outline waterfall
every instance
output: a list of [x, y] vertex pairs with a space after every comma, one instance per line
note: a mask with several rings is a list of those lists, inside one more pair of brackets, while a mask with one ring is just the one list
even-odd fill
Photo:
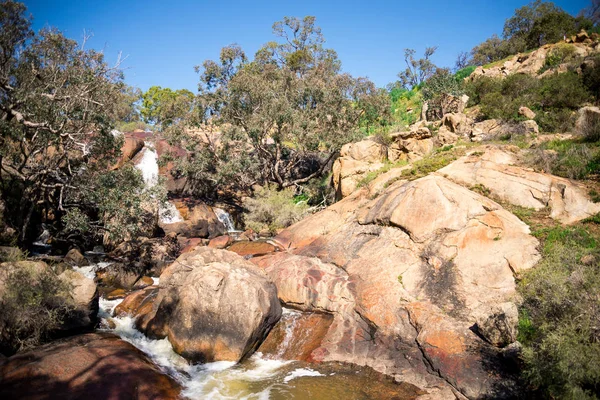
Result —
[[214, 211], [218, 219], [225, 227], [228, 233], [236, 232], [240, 231], [236, 230], [235, 226], [230, 214], [224, 210], [219, 208], [213, 208]]
[[[159, 172], [158, 159], [158, 154], [153, 148], [151, 143], [145, 141], [140, 161], [135, 166], [142, 172], [142, 176], [146, 187], [150, 188], [154, 186], [158, 183]], [[182, 217], [175, 205], [167, 201], [166, 205], [159, 208], [159, 216], [162, 223], [168, 224], [183, 221]]]

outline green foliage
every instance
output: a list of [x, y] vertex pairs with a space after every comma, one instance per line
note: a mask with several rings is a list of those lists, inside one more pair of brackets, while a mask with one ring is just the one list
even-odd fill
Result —
[[551, 50], [547, 55], [543, 66], [538, 73], [542, 73], [547, 70], [554, 68], [573, 59], [576, 54], [576, 50], [575, 46], [571, 44], [561, 43]]
[[402, 171], [402, 176], [404, 176], [411, 180], [414, 180], [423, 177], [448, 165], [457, 159], [457, 155], [453, 152], [438, 152], [440, 153], [435, 153], [413, 163], [412, 168]]
[[244, 199], [244, 207], [248, 210], [244, 215], [245, 225], [249, 228], [257, 232], [268, 232], [271, 234], [275, 234], [280, 230], [289, 226], [304, 217], [308, 211], [308, 206], [306, 202], [302, 201], [295, 201], [294, 189], [290, 188], [278, 191], [270, 188], [261, 188], [256, 190], [254, 196]]
[[484, 65], [500, 61], [512, 55], [529, 51], [550, 43], [555, 43], [561, 41], [565, 35], [570, 36], [582, 29], [589, 29], [593, 24], [588, 18], [581, 16], [576, 18], [570, 15], [553, 3], [537, 0], [514, 11], [516, 13], [505, 21], [502, 39], [495, 35], [473, 48], [471, 62], [476, 65]]
[[597, 298], [600, 294], [600, 281], [598, 237], [583, 224], [571, 227], [559, 226], [538, 231], [537, 236], [543, 241], [543, 258], [536, 267], [525, 273], [519, 285], [519, 291], [524, 298], [519, 324], [519, 339], [524, 346], [523, 357], [525, 368], [523, 375], [530, 386], [542, 396], [549, 398], [590, 399], [597, 398], [600, 384], [600, 331], [597, 327], [600, 315]]
[[77, 237], [84, 237], [89, 235], [98, 239], [106, 234], [111, 241], [118, 242], [136, 237], [142, 234], [146, 236], [150, 235], [154, 232], [148, 230], [155, 226], [158, 209], [165, 203], [167, 194], [163, 183], [159, 180], [155, 185], [147, 188], [138, 169], [130, 165], [115, 170], [98, 173], [93, 180], [87, 180], [83, 176], [80, 184], [82, 189], [77, 198], [78, 207], [70, 207], [66, 209], [64, 220], [64, 232], [72, 240]]
[[157, 125], [158, 128], [164, 128], [188, 117], [192, 111], [194, 104], [195, 97], [193, 93], [186, 89], [174, 90], [157, 86], [151, 86], [142, 96], [142, 103], [140, 111], [141, 115], [146, 123]]
[[596, 55], [596, 56], [590, 59], [582, 65], [582, 80], [584, 85], [590, 93], [595, 94], [597, 100], [600, 98], [600, 55]]
[[357, 182], [357, 188], [366, 187], [374, 180], [381, 175], [389, 171], [394, 168], [398, 168], [404, 166], [408, 164], [408, 161], [401, 160], [394, 163], [388, 161], [384, 166], [377, 170], [366, 173], [362, 179]]
[[455, 73], [455, 78], [460, 82], [462, 82], [465, 78], [469, 77], [476, 68], [477, 67], [473, 65], [465, 67], [459, 70]]
[[574, 111], [587, 102], [591, 97], [583, 82], [582, 77], [573, 72], [566, 72], [560, 74], [556, 73], [546, 77], [538, 79], [526, 74], [512, 74], [504, 79], [481, 77], [466, 85], [466, 92], [470, 97], [471, 105], [479, 105], [483, 117], [501, 119], [507, 121], [519, 121], [525, 118], [518, 113], [520, 106], [527, 106], [536, 112], [536, 121], [543, 132], [567, 132], [573, 128], [576, 115]]
[[417, 59], [413, 58], [417, 52], [413, 49], [405, 49], [404, 57], [407, 68], [398, 74], [399, 79], [398, 86], [408, 89], [413, 89], [423, 83], [432, 76], [437, 68], [430, 59], [437, 49], [437, 47], [429, 47], [425, 49], [423, 58]]
[[391, 108], [391, 112], [394, 125], [400, 130], [406, 129], [413, 124], [419, 119], [422, 107], [422, 92], [418, 87], [408, 90], [404, 88], [395, 86], [390, 92], [390, 96], [392, 101]]
[[[199, 101], [204, 119], [227, 128], [220, 142], [231, 146], [228, 153], [223, 148], [188, 136], [185, 140], [189, 143], [197, 141], [190, 151], [208, 153], [202, 160], [208, 160], [219, 177], [227, 174], [231, 177], [226, 184], [247, 191], [257, 182], [264, 185], [275, 183], [280, 189], [306, 183], [313, 178], [320, 176], [343, 144], [353, 141], [362, 136], [361, 128], [368, 132], [389, 122], [389, 96], [366, 78], [356, 78], [340, 72], [341, 64], [334, 51], [323, 47], [324, 39], [319, 27], [315, 25], [315, 18], [310, 16], [302, 19], [287, 17], [275, 24], [273, 30], [279, 41], [266, 43], [256, 54], [253, 61], [248, 60], [240, 47], [234, 45], [224, 48], [218, 61], [207, 60], [196, 69], [201, 72]], [[240, 159], [244, 159], [246, 165], [239, 169]]]
[[571, 179], [583, 179], [592, 174], [597, 174], [600, 170], [600, 149], [597, 144], [593, 144], [583, 143], [571, 140], [555, 140], [543, 144], [539, 150], [533, 152], [528, 160], [531, 165], [537, 168], [553, 174]]
[[0, 348], [0, 352], [6, 355], [11, 355], [18, 351], [33, 347], [49, 339], [51, 334], [60, 326], [74, 306], [70, 296], [71, 287], [63, 281], [48, 267], [40, 268], [39, 263], [27, 262], [22, 262], [14, 265], [0, 264], [0, 269], [4, 270], [6, 274], [3, 292], [0, 298]]
[[424, 82], [422, 90], [422, 96], [425, 101], [432, 100], [443, 94], [449, 94], [455, 96], [463, 95], [462, 82], [457, 79], [456, 76], [451, 73], [449, 69], [445, 68], [437, 68], [433, 74]]

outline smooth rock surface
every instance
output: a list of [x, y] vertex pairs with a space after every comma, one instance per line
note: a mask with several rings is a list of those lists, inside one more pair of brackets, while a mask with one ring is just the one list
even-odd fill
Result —
[[517, 154], [497, 147], [488, 146], [483, 155], [468, 155], [439, 170], [438, 173], [466, 187], [481, 185], [488, 189], [491, 194], [514, 205], [539, 210], [546, 207], [550, 207], [550, 217], [564, 224], [574, 223], [600, 212], [600, 204], [593, 203], [588, 198], [586, 189], [576, 182], [548, 174], [535, 172], [529, 169], [517, 166]]
[[36, 399], [45, 400], [56, 399], [73, 400], [77, 399], [108, 400], [126, 400], [175, 399], [179, 397], [180, 387], [173, 379], [163, 373], [140, 351], [130, 344], [111, 334], [103, 333], [92, 333], [54, 342], [11, 357], [0, 365], [0, 399]]
[[222, 361], [240, 361], [251, 355], [258, 347], [281, 316], [281, 307], [277, 297], [277, 289], [268, 277], [260, 270], [237, 254], [223, 250], [201, 247], [180, 257], [160, 275], [160, 289], [152, 310], [144, 319], [145, 331], [149, 336], [159, 338], [168, 337], [175, 351], [190, 360], [203, 362]]

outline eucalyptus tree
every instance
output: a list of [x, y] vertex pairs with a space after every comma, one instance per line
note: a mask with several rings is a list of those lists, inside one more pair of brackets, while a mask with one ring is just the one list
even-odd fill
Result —
[[[109, 167], [119, 153], [121, 138], [111, 132], [114, 121], [118, 115], [120, 101], [126, 90], [119, 64], [111, 66], [106, 63], [101, 52], [85, 49], [85, 42], [81, 45], [65, 37], [55, 29], [47, 28], [37, 33], [31, 29], [31, 18], [27, 16], [25, 5], [12, 1], [1, 1], [0, 7], [0, 187], [8, 211], [5, 216], [13, 226], [19, 230], [21, 240], [25, 239], [33, 213], [45, 213], [47, 218], [55, 221], [70, 210], [78, 210], [80, 215], [97, 214], [98, 206], [85, 200], [84, 193], [98, 189], [98, 174], [107, 174]], [[113, 217], [105, 215], [100, 218], [106, 220]], [[128, 195], [133, 196], [137, 192], [131, 191]]]
[[287, 17], [273, 25], [273, 31], [278, 40], [266, 43], [250, 61], [240, 46], [233, 45], [223, 48], [218, 61], [207, 60], [195, 69], [200, 72], [199, 99], [202, 110], [200, 117], [222, 127], [223, 135], [218, 146], [212, 147], [212, 162], [217, 176], [224, 175], [247, 188], [255, 183], [274, 183], [280, 188], [303, 184], [323, 173], [342, 145], [360, 136], [359, 126], [361, 122], [366, 124], [383, 123], [389, 110], [389, 101], [385, 92], [377, 89], [371, 81], [365, 78], [356, 78], [341, 71], [341, 63], [335, 51], [324, 47], [325, 40], [313, 17], [309, 16], [302, 19]]

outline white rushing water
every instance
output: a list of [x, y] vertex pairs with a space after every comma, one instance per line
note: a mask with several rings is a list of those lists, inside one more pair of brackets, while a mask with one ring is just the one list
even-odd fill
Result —
[[219, 208], [213, 208], [215, 214], [219, 220], [225, 227], [228, 233], [238, 232], [240, 231], [236, 230], [235, 225], [232, 219], [230, 214], [224, 210]]
[[[158, 183], [159, 174], [158, 155], [156, 151], [152, 148], [152, 143], [146, 142], [145, 143], [139, 162], [135, 166], [142, 172], [142, 176], [146, 187], [150, 188], [154, 186]], [[159, 209], [159, 217], [162, 223], [168, 224], [183, 221], [183, 218], [173, 203], [167, 202], [165, 206]]]
[[[190, 364], [185, 359], [174, 352], [170, 343], [166, 338], [161, 340], [151, 340], [135, 328], [135, 320], [130, 316], [118, 317], [112, 317], [113, 310], [122, 300], [107, 300], [101, 297], [99, 317], [104, 320], [103, 326], [108, 326], [107, 321], [112, 320], [114, 328], [105, 330], [113, 332], [145, 353], [159, 366], [161, 370], [176, 379], [183, 387], [182, 395], [189, 399], [212, 399], [235, 400], [239, 399], [256, 400], [266, 400], [271, 397], [271, 393], [276, 387], [279, 391], [295, 379], [308, 376], [317, 377], [324, 375], [310, 368], [293, 368], [293, 361], [288, 361], [264, 358], [260, 353], [254, 354], [249, 360], [242, 365], [231, 362], [216, 362], [204, 364]], [[89, 271], [93, 272], [97, 266], [93, 266]]]

